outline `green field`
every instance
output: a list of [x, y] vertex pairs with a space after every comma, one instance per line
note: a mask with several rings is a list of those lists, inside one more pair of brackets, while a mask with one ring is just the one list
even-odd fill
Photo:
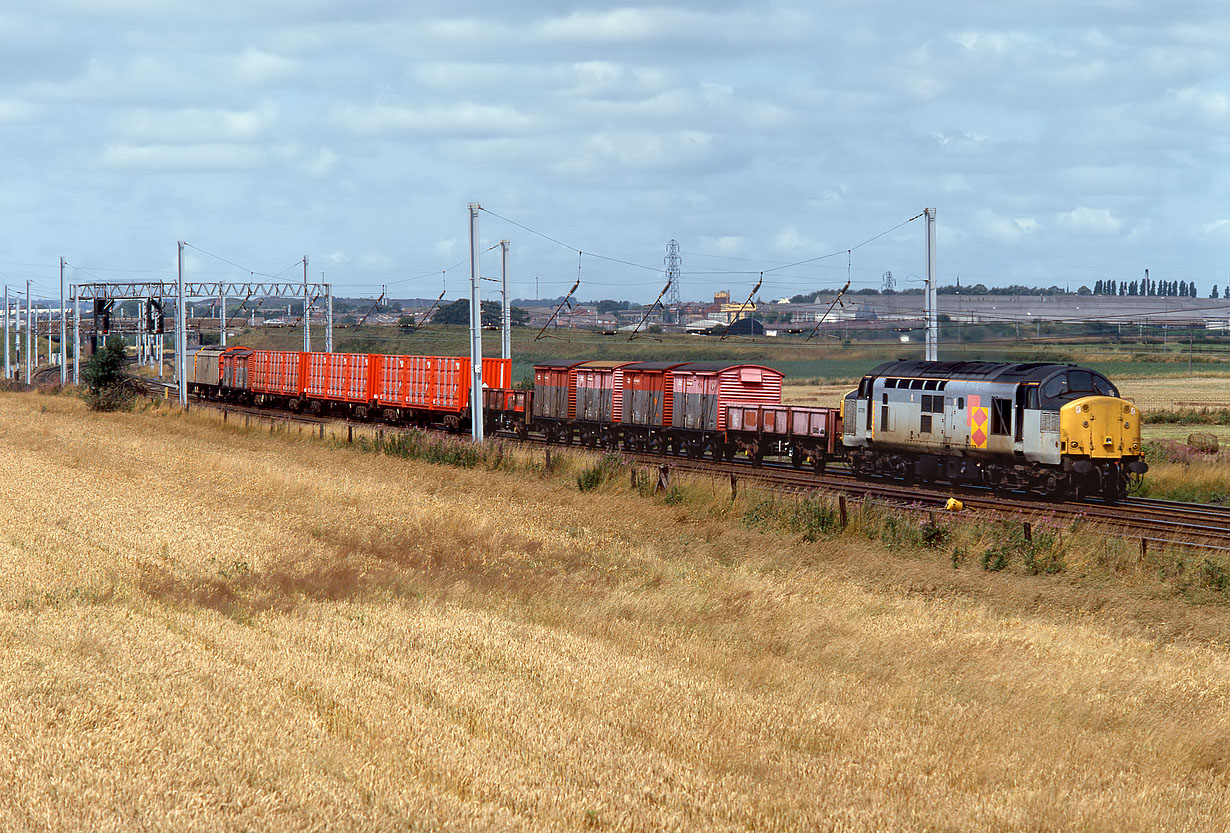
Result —
[[[536, 341], [537, 328], [516, 328], [513, 332], [513, 378], [519, 380], [528, 379], [534, 362], [554, 358], [583, 358], [595, 360], [635, 360], [738, 361], [762, 363], [782, 371], [789, 380], [843, 383], [858, 379], [878, 362], [896, 358], [922, 358], [922, 343], [844, 343], [827, 340], [806, 341], [802, 336], [748, 339], [666, 334], [640, 337], [630, 342], [626, 334], [607, 336], [591, 331], [556, 330]], [[1187, 377], [1186, 353], [1158, 353], [1148, 345], [1090, 341], [1048, 345], [997, 343], [980, 346], [975, 343], [941, 343], [941, 359], [1074, 362], [1092, 367], [1113, 379], [1133, 377]], [[340, 352], [375, 352], [400, 354], [463, 355], [469, 353], [468, 329], [458, 326], [431, 326], [409, 333], [387, 326], [366, 326], [359, 331], [339, 328], [335, 332], [335, 349]], [[302, 342], [301, 330], [269, 329], [241, 333], [231, 341], [259, 348], [298, 349]], [[1221, 344], [1205, 343], [1193, 356], [1193, 372], [1199, 376], [1230, 375], [1230, 356], [1216, 352]], [[484, 355], [499, 355], [499, 333], [484, 332]], [[323, 345], [323, 334], [316, 332], [313, 340], [317, 350]]]

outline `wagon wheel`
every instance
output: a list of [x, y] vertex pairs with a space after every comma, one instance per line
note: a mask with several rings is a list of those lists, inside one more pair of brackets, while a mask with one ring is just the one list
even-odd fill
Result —
[[826, 467], [826, 459], [824, 454], [820, 453], [812, 455], [812, 463], [813, 469], [816, 474], [820, 474], [824, 472]]
[[793, 468], [800, 469], [802, 466], [804, 456], [801, 450], [796, 446], [791, 448], [791, 463]]

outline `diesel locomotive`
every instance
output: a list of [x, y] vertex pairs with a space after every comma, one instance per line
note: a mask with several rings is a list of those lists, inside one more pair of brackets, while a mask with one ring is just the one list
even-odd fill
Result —
[[1140, 413], [1103, 374], [1078, 366], [1043, 363], [939, 362], [905, 360], [882, 363], [866, 375], [844, 399], [842, 444], [853, 471], [911, 480], [985, 484], [992, 487], [1040, 492], [1057, 498], [1099, 496], [1112, 501], [1124, 497], [1132, 479], [1148, 471], [1141, 452]]

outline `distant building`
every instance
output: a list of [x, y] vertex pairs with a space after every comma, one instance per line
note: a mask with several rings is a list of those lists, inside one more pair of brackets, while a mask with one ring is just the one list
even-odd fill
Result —
[[721, 305], [720, 312], [725, 321], [729, 323], [753, 315], [757, 308], [754, 302], [750, 301], [744, 304], [734, 304], [726, 303]]

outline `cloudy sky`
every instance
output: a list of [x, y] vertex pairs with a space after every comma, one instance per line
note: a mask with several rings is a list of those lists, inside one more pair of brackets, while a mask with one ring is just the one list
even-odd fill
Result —
[[[467, 287], [468, 202], [479, 201], [482, 248], [510, 239], [514, 296], [559, 295], [580, 275], [580, 298], [655, 298], [668, 239], [680, 241], [685, 300], [726, 288], [739, 297], [765, 269], [764, 298], [841, 285], [876, 286], [890, 269], [900, 281], [925, 272], [924, 221], [905, 222], [928, 206], [937, 207], [941, 281], [1072, 285], [1141, 275], [1230, 284], [1230, 12], [1223, 1], [1051, 0], [1022, 4], [699, 0], [650, 6], [528, 0], [519, 3], [296, 0], [16, 0], [0, 10], [0, 239], [3, 282], [58, 292], [58, 257], [68, 258], [70, 280], [145, 279], [173, 268], [177, 240], [188, 241], [188, 277], [242, 280], [251, 272], [302, 277], [301, 256], [342, 295], [458, 295]], [[497, 252], [487, 252], [482, 274], [499, 275]]]

